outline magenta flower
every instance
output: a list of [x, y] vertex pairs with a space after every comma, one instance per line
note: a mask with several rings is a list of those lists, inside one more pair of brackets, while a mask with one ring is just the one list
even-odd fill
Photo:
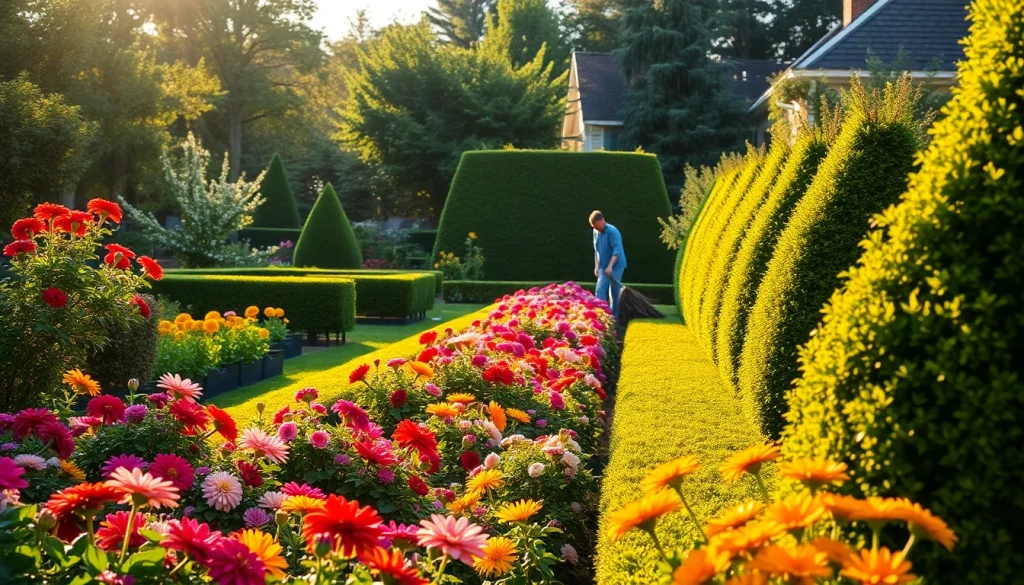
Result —
[[268, 523], [272, 520], [271, 516], [262, 509], [257, 507], [253, 507], [246, 510], [243, 515], [243, 519], [248, 527], [259, 527]]
[[312, 433], [309, 438], [309, 442], [314, 448], [323, 449], [329, 446], [330, 436], [325, 430], [317, 430]]
[[294, 439], [297, 435], [297, 425], [293, 422], [286, 422], [281, 425], [278, 430], [278, 436], [282, 441], [288, 442]]
[[174, 454], [160, 454], [155, 457], [153, 462], [149, 468], [149, 472], [153, 475], [170, 481], [179, 491], [184, 492], [188, 490], [193, 485], [195, 476], [193, 468], [186, 459]]
[[123, 467], [130, 471], [136, 468], [146, 470], [149, 466], [147, 462], [141, 458], [133, 454], [123, 454], [110, 457], [101, 468], [101, 478], [108, 479], [118, 467]]
[[22, 489], [28, 487], [28, 482], [21, 477], [24, 475], [25, 470], [14, 461], [16, 460], [6, 457], [0, 457], [0, 490], [15, 489]]
[[135, 424], [141, 423], [144, 419], [148, 411], [147, 406], [140, 404], [127, 407], [125, 411], [125, 415], [128, 421], [129, 422]]
[[315, 400], [318, 396], [318, 391], [314, 388], [310, 387], [308, 388], [304, 388], [296, 392], [295, 397], [295, 402], [304, 402], [309, 403]]

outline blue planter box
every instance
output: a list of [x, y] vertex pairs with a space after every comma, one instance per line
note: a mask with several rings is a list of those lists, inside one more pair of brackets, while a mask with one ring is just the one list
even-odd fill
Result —
[[262, 359], [262, 375], [263, 379], [272, 378], [283, 374], [284, 362], [286, 355], [284, 351], [278, 351], [272, 350]]

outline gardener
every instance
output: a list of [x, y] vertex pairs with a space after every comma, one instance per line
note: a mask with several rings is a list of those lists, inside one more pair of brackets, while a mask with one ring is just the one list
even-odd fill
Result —
[[618, 317], [619, 305], [618, 298], [621, 287], [622, 277], [627, 264], [620, 232], [615, 226], [608, 223], [600, 211], [595, 210], [591, 214], [589, 220], [593, 230], [593, 240], [595, 255], [595, 268], [594, 273], [597, 278], [596, 295], [599, 299], [608, 301], [612, 309], [613, 314]]

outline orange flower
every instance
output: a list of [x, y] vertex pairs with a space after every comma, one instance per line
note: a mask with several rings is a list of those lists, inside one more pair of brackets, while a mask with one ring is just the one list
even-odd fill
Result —
[[479, 492], [471, 491], [460, 498], [450, 503], [448, 507], [452, 514], [458, 515], [465, 511], [470, 510], [476, 507], [481, 495]]
[[256, 306], [250, 306], [246, 308], [244, 313], [246, 318], [252, 319], [256, 318], [259, 314], [259, 308]]
[[821, 495], [821, 500], [826, 509], [837, 519], [849, 520], [856, 510], [860, 508], [862, 501], [851, 496], [826, 493]]
[[543, 502], [530, 499], [506, 504], [499, 509], [495, 516], [497, 520], [507, 523], [524, 522], [541, 510]]
[[948, 550], [952, 550], [958, 538], [944, 521], [919, 505], [906, 499], [901, 499], [896, 501], [893, 513], [893, 518], [906, 521], [912, 534], [918, 537], [931, 539], [937, 542]]
[[851, 520], [859, 520], [871, 522], [882, 522], [894, 519], [898, 503], [896, 499], [877, 497], [873, 496], [862, 500], [846, 496], [837, 496], [830, 494], [825, 494], [822, 499], [825, 506], [836, 517]]
[[455, 393], [447, 396], [447, 401], [451, 404], [457, 403], [461, 403], [467, 405], [474, 403], [476, 401], [476, 397], [472, 394], [466, 393]]
[[507, 419], [505, 410], [495, 401], [491, 401], [489, 404], [488, 409], [491, 421], [500, 432], [504, 432], [507, 425]]
[[755, 571], [735, 576], [725, 582], [725, 585], [767, 585], [768, 581], [766, 576], [762, 573]]
[[281, 554], [282, 548], [270, 534], [257, 529], [246, 529], [231, 535], [243, 544], [262, 561], [269, 574], [276, 579], [281, 580], [285, 578], [284, 570], [288, 568], [288, 563]]
[[698, 470], [699, 464], [695, 457], [688, 455], [664, 463], [650, 470], [640, 483], [643, 492], [651, 492], [670, 487], [678, 489], [684, 477]]
[[718, 517], [708, 521], [704, 532], [710, 537], [723, 532], [737, 528], [745, 524], [757, 516], [764, 508], [763, 504], [755, 500], [751, 500], [727, 511]]
[[467, 490], [480, 493], [485, 493], [502, 487], [503, 483], [503, 475], [501, 471], [497, 469], [485, 469], [469, 479], [466, 483]]
[[416, 361], [412, 361], [408, 363], [409, 368], [419, 376], [429, 380], [433, 377], [434, 373], [432, 368], [426, 363]]
[[785, 532], [784, 528], [771, 522], [763, 522], [749, 523], [739, 528], [722, 533], [712, 539], [712, 545], [723, 551], [734, 555], [755, 550], [762, 546], [773, 538]]
[[729, 482], [739, 480], [744, 473], [757, 474], [763, 463], [777, 459], [780, 455], [779, 447], [771, 443], [753, 446], [731, 456], [721, 467], [721, 472], [725, 481]]
[[826, 509], [819, 499], [810, 496], [806, 494], [801, 494], [773, 504], [766, 509], [766, 519], [779, 525], [788, 530], [804, 528], [813, 524], [825, 517]]
[[845, 543], [824, 536], [820, 536], [813, 539], [810, 544], [827, 555], [831, 561], [840, 564], [844, 564], [849, 557], [854, 554], [853, 549]]
[[513, 419], [522, 424], [528, 424], [531, 422], [531, 418], [528, 413], [519, 409], [513, 408], [506, 409], [506, 413], [508, 417]]
[[673, 512], [681, 508], [682, 502], [678, 494], [671, 490], [663, 490], [658, 492], [650, 493], [626, 505], [608, 516], [607, 537], [612, 542], [618, 541], [623, 536], [632, 529], [637, 528], [650, 532], [653, 530], [658, 518], [668, 513]]
[[441, 402], [441, 403], [430, 404], [426, 408], [426, 413], [442, 418], [453, 417], [459, 414], [460, 411], [448, 403]]
[[813, 487], [829, 484], [838, 485], [850, 478], [846, 471], [848, 466], [844, 463], [837, 463], [821, 458], [819, 459], [802, 459], [780, 463], [779, 468], [780, 474], [786, 478], [799, 481]]
[[833, 574], [828, 562], [828, 558], [825, 553], [810, 545], [798, 545], [794, 547], [786, 547], [778, 545], [770, 545], [761, 550], [746, 567], [759, 570], [774, 576], [781, 577], [788, 583], [796, 582], [811, 585], [815, 584], [815, 578], [829, 578]]
[[681, 565], [672, 574], [672, 585], [700, 585], [709, 581], [730, 567], [730, 558], [727, 554], [723, 554], [708, 548], [701, 548], [691, 551]]
[[83, 373], [80, 369], [74, 369], [66, 372], [63, 376], [63, 382], [67, 384], [78, 394], [93, 396], [99, 395], [101, 388], [99, 382], [93, 379], [87, 374]]
[[912, 567], [911, 563], [905, 560], [903, 553], [893, 553], [888, 549], [884, 547], [877, 550], [862, 550], [859, 555], [852, 555], [845, 564], [841, 574], [851, 579], [867, 585], [897, 585], [913, 581], [917, 577], [909, 572]]

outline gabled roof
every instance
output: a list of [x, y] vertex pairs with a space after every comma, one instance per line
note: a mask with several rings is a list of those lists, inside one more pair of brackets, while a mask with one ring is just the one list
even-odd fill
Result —
[[731, 66], [732, 74], [730, 81], [730, 88], [734, 94], [744, 99], [746, 103], [750, 103], [757, 99], [770, 85], [768, 78], [787, 67], [774, 61], [746, 59], [734, 59], [726, 62]]
[[627, 90], [627, 85], [620, 67], [610, 53], [575, 52], [573, 58], [575, 63], [583, 112], [584, 122], [595, 121], [614, 121], [621, 122], [623, 118], [622, 110]]

